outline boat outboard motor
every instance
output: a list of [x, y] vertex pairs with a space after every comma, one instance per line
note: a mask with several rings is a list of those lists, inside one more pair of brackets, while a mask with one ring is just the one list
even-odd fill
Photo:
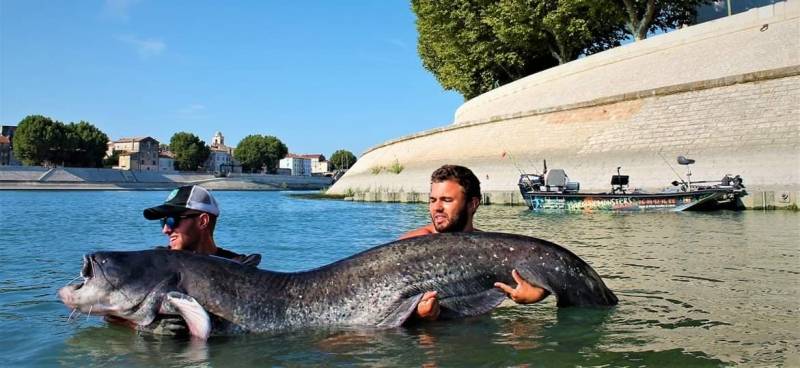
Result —
[[733, 177], [729, 174], [723, 178], [722, 183], [721, 185], [730, 186], [732, 186], [734, 190], [735, 189], [742, 189], [746, 187], [743, 184], [743, 179], [739, 176], [741, 175], [737, 175]]
[[743, 184], [743, 178], [739, 177], [741, 176], [737, 174], [733, 179], [733, 184], [734, 188], [738, 189], [741, 188], [745, 188], [745, 186]]

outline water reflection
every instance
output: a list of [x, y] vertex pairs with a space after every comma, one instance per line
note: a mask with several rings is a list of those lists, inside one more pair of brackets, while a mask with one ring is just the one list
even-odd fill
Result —
[[609, 345], [633, 345], [642, 344], [633, 337], [619, 337], [609, 342], [609, 323], [614, 323], [615, 309], [556, 308], [552, 304], [541, 307], [531, 306], [503, 308], [492, 315], [445, 323], [426, 323], [407, 328], [385, 330], [363, 329], [313, 329], [274, 334], [231, 337], [215, 337], [204, 343], [188, 339], [139, 335], [123, 328], [108, 326], [86, 328], [69, 338], [57, 363], [67, 365], [97, 365], [114, 364], [152, 366], [236, 366], [247, 365], [270, 366], [359, 364], [387, 366], [415, 366], [438, 367], [442, 366], [511, 365], [531, 364], [538, 366], [612, 365], [633, 361], [646, 365], [666, 362], [676, 366], [698, 366], [721, 365], [725, 363], [702, 352], [690, 352], [680, 349], [670, 349], [662, 351], [632, 351], [609, 349]]
[[65, 347], [58, 358], [59, 364], [71, 366], [98, 365], [106, 365], [110, 363], [116, 365], [156, 366], [206, 366], [209, 360], [209, 347], [207, 342], [189, 339], [180, 339], [163, 336], [140, 334], [123, 327], [104, 325], [80, 329], [77, 333], [66, 340]]
[[[126, 329], [105, 325], [97, 317], [66, 323], [69, 312], [55, 297], [56, 289], [75, 276], [83, 253], [106, 249], [142, 249], [164, 242], [156, 226], [141, 219], [141, 208], [164, 200], [165, 192], [6, 192], [2, 209], [18, 215], [5, 218], [0, 249], [0, 346], [5, 347], [3, 364], [49, 366], [125, 365], [144, 366], [287, 366], [312, 365], [429, 366], [711, 366], [739, 364], [761, 366], [800, 366], [800, 246], [800, 214], [789, 212], [610, 214], [535, 214], [520, 207], [482, 206], [475, 221], [482, 230], [518, 233], [539, 237], [564, 245], [592, 265], [621, 300], [611, 311], [557, 309], [552, 297], [537, 305], [503, 308], [480, 318], [381, 331], [326, 329], [212, 339], [200, 347], [187, 340], [138, 335]], [[217, 231], [221, 245], [247, 253], [263, 253], [265, 268], [291, 271], [319, 266], [396, 238], [400, 233], [429, 222], [424, 206], [393, 204], [371, 204], [287, 198], [281, 193], [219, 192], [223, 213]]]

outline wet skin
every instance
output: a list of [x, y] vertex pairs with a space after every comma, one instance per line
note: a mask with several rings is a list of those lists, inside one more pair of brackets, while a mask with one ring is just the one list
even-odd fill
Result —
[[[464, 188], [456, 182], [451, 180], [431, 183], [431, 191], [429, 197], [429, 212], [431, 219], [431, 224], [403, 235], [400, 239], [436, 233], [481, 231], [474, 228], [473, 223], [473, 217], [480, 203], [480, 197], [467, 198]], [[514, 270], [511, 275], [517, 286], [513, 287], [498, 281], [494, 286], [503, 291], [510, 298], [519, 304], [529, 304], [539, 302], [548, 296], [549, 292], [528, 282]], [[437, 320], [440, 310], [435, 291], [426, 292], [417, 307], [416, 316], [424, 320]]]

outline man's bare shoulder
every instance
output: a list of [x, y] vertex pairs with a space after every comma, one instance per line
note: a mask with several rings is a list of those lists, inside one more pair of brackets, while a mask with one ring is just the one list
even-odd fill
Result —
[[398, 239], [399, 240], [415, 237], [420, 236], [427, 235], [435, 233], [435, 229], [434, 229], [433, 225], [427, 225], [427, 226], [416, 229], [408, 232], [400, 236]]

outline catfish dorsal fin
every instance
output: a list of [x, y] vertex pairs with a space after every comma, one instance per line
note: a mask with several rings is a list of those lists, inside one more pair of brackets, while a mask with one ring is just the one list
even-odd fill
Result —
[[175, 313], [181, 315], [186, 322], [191, 335], [200, 339], [205, 340], [209, 337], [211, 330], [211, 324], [209, 315], [199, 303], [191, 296], [181, 293], [172, 291], [167, 294], [165, 302], [166, 305], [162, 306], [163, 310], [168, 311], [173, 307]]

